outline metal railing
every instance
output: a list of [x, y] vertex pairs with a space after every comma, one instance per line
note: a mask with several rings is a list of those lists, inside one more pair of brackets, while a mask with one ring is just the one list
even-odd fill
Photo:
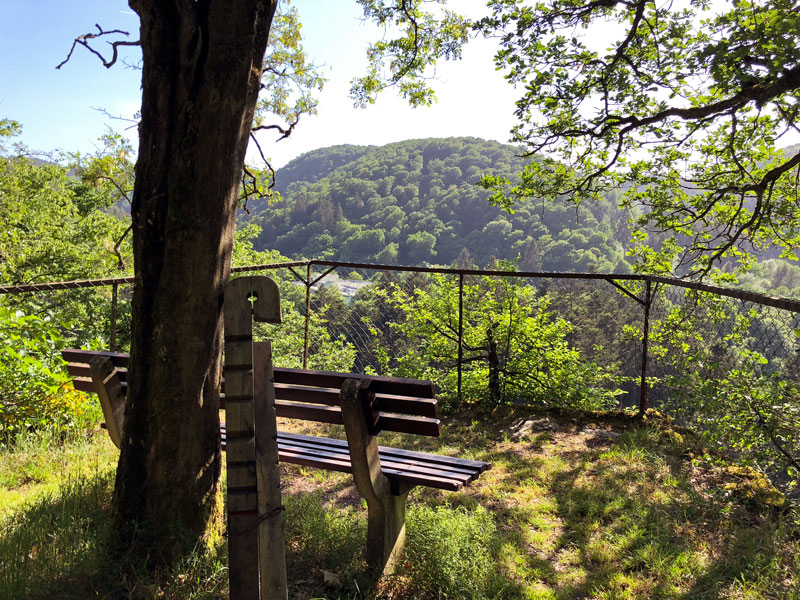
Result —
[[[458, 305], [454, 362], [457, 373], [457, 395], [461, 399], [464, 361], [464, 287], [473, 278], [510, 278], [547, 291], [557, 299], [551, 309], [580, 329], [583, 325], [576, 303], [617, 303], [617, 319], [603, 337], [606, 343], [601, 362], [608, 364], [624, 364], [624, 374], [630, 381], [633, 371], [637, 371], [638, 390], [628, 389], [628, 398], [635, 395], [640, 411], [651, 406], [650, 383], [669, 374], [669, 361], [663, 360], [663, 348], [652, 357], [652, 321], [663, 321], [670, 310], [697, 310], [698, 296], [709, 295], [728, 302], [728, 317], [754, 309], [771, 327], [761, 329], [761, 338], [750, 339], [751, 349], [773, 357], [785, 358], [797, 350], [790, 344], [798, 339], [792, 333], [799, 328], [800, 301], [690, 281], [650, 275], [603, 273], [569, 273], [415, 267], [312, 260], [233, 267], [231, 273], [267, 272], [280, 273], [283, 279], [292, 281], [304, 290], [304, 323], [301, 366], [307, 368], [313, 351], [310, 332], [313, 315], [324, 308], [313, 301], [320, 285], [330, 278], [346, 281], [355, 274], [364, 281], [373, 281], [378, 274], [418, 275], [424, 279], [434, 276], [449, 278], [458, 290]], [[91, 288], [110, 288], [107, 335], [110, 350], [118, 348], [121, 288], [133, 285], [132, 277], [87, 280], [0, 286], [0, 294], [36, 294]], [[334, 333], [355, 347], [357, 357], [354, 366], [358, 370], [377, 369], [381, 366], [368, 357], [371, 333], [363, 315], [351, 311], [347, 321], [328, 324]], [[569, 340], [588, 356], [594, 356], [597, 339], [586, 338], [577, 332]], [[714, 335], [722, 330], [706, 327], [710, 334], [707, 344], [715, 343]], [[628, 332], [624, 345], [619, 342], [624, 330]], [[599, 288], [608, 283], [614, 294]], [[631, 339], [631, 333], [638, 330], [638, 339]], [[793, 371], [786, 376], [797, 376]]]

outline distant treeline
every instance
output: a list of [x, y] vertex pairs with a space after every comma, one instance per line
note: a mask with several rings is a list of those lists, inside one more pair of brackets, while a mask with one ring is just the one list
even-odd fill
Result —
[[530, 202], [521, 205], [511, 214], [487, 203], [488, 192], [476, 185], [482, 174], [490, 173], [516, 179], [525, 163], [517, 147], [473, 138], [450, 138], [403, 141], [380, 147], [338, 146], [312, 151], [292, 161], [277, 172], [276, 187], [281, 194], [279, 202], [251, 204], [248, 220], [263, 228], [255, 244], [255, 249], [274, 249], [291, 258], [323, 258], [391, 264], [450, 264], [470, 261], [483, 267], [493, 258], [519, 261], [521, 270], [582, 271], [629, 271], [624, 249], [629, 237], [627, 212], [617, 209], [612, 199], [593, 205], [575, 207], [568, 203]]

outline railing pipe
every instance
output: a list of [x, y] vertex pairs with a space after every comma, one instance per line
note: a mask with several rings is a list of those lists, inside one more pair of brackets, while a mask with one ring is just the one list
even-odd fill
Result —
[[[455, 269], [440, 267], [422, 267], [341, 262], [321, 260], [312, 260], [233, 267], [231, 273], [279, 269], [305, 265], [310, 268], [314, 265], [355, 269], [386, 271], [397, 271], [488, 276], [551, 279], [598, 279], [620, 281], [642, 281], [654, 283], [662, 283], [756, 303], [794, 312], [800, 314], [800, 300], [772, 296], [744, 290], [707, 284], [685, 279], [652, 275], [604, 273], [583, 273], [508, 271], [472, 269]], [[16, 284], [0, 286], [0, 294], [33, 292], [106, 286], [114, 283], [131, 284], [135, 281], [133, 277], [61, 282], [52, 282], [37, 284]]]

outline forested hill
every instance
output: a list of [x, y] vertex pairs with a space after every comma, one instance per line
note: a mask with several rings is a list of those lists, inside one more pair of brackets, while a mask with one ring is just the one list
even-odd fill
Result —
[[525, 164], [516, 147], [474, 138], [408, 140], [379, 147], [338, 146], [312, 151], [295, 159], [277, 172], [276, 185], [283, 198], [278, 202], [250, 204], [251, 214], [245, 219], [262, 226], [256, 249], [275, 249], [292, 258], [318, 258], [391, 264], [451, 264], [467, 255], [479, 266], [485, 266], [491, 257], [514, 260], [518, 257], [523, 270], [626, 271], [623, 244], [628, 238], [627, 215], [617, 210], [611, 202], [577, 209], [568, 203], [528, 202], [510, 214], [487, 203], [488, 193], [476, 185], [482, 173], [504, 175], [513, 181]]

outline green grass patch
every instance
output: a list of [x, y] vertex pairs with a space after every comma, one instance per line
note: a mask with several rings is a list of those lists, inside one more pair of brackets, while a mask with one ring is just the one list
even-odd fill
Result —
[[[781, 505], [754, 472], [736, 467], [720, 468], [691, 460], [701, 454], [690, 437], [614, 415], [540, 414], [510, 410], [477, 419], [451, 419], [441, 440], [415, 440], [414, 447], [490, 460], [494, 467], [462, 492], [449, 493], [419, 488], [411, 492], [407, 517], [407, 550], [398, 573], [371, 587], [365, 574], [366, 509], [343, 475], [313, 472], [290, 465], [283, 467], [289, 597], [358, 600], [449, 599], [698, 598], [800, 598], [800, 543], [794, 514]], [[104, 544], [109, 535], [111, 499], [116, 452], [102, 433], [84, 441], [34, 438], [4, 450], [0, 464], [0, 599], [37, 598], [227, 598], [227, 549], [223, 535], [202, 546], [168, 572], [120, 578], [120, 565], [109, 564]], [[402, 445], [406, 440], [399, 435], [381, 442]]]

